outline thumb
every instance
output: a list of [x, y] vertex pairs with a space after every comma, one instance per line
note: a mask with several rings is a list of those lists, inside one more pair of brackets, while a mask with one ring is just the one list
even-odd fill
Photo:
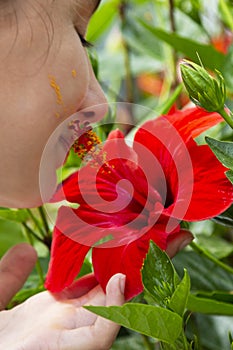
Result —
[[108, 306], [115, 305], [120, 306], [125, 302], [124, 293], [126, 280], [126, 276], [120, 273], [119, 273], [112, 276], [109, 281], [106, 288], [106, 306]]
[[3, 257], [0, 261], [0, 310], [4, 309], [15, 294], [21, 289], [27, 278], [31, 272], [35, 264], [37, 259], [37, 255], [35, 249], [30, 245], [26, 243], [20, 243], [9, 250]]
[[[96, 320], [94, 327], [94, 331], [97, 336], [95, 338], [99, 338], [100, 341], [99, 348], [104, 349], [110, 349], [113, 342], [119, 331], [120, 327], [119, 325], [109, 320], [103, 318], [99, 316]], [[124, 293], [126, 278], [126, 276], [120, 273], [118, 273], [110, 278], [106, 288], [106, 306], [111, 306], [113, 305], [120, 306], [125, 302]]]

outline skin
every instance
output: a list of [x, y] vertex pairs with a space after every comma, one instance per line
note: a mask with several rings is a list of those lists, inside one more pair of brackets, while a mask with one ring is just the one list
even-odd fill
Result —
[[[107, 286], [105, 294], [93, 275], [86, 276], [76, 282], [70, 287], [59, 294], [52, 294], [47, 291], [36, 295], [30, 298], [25, 302], [10, 310], [0, 312], [0, 348], [16, 350], [109, 350], [119, 330], [119, 326], [114, 323], [97, 316], [82, 308], [83, 305], [106, 305], [104, 306], [116, 305], [121, 306], [124, 302], [124, 296], [125, 276], [121, 274], [116, 274], [110, 280]], [[12, 248], [0, 262], [0, 310], [5, 308], [13, 296], [23, 285], [34, 265], [37, 257], [34, 248], [25, 243], [22, 243]], [[192, 240], [192, 236], [190, 232], [184, 230], [174, 241], [170, 242], [167, 251], [172, 258], [175, 254]]]
[[[40, 205], [42, 201], [40, 194], [39, 181], [38, 177], [40, 161], [43, 150], [50, 136], [60, 123], [77, 111], [85, 110], [92, 110], [93, 105], [105, 103], [106, 99], [95, 77], [86, 52], [76, 31], [83, 36], [90, 18], [98, 4], [98, 0], [11, 0], [0, 3], [0, 77], [1, 81], [0, 98], [1, 107], [0, 122], [1, 128], [0, 132], [1, 140], [0, 157], [1, 161], [0, 174], [0, 205], [8, 207], [35, 207]], [[48, 176], [54, 176], [62, 146], [58, 142], [54, 147], [54, 151], [48, 160]], [[103, 117], [103, 113], [97, 112], [90, 122], [95, 121]], [[55, 187], [54, 180], [46, 190], [51, 194]], [[88, 117], [80, 115], [79, 120], [88, 120]]]
[[[82, 305], [122, 305], [124, 298], [123, 292], [124, 290], [125, 276], [121, 274], [117, 274], [110, 279], [105, 294], [95, 279], [93, 275], [86, 276], [67, 289], [62, 293], [55, 295], [46, 292], [40, 293], [30, 298], [22, 304], [9, 311], [2, 311], [0, 314], [0, 345], [1, 349], [20, 350], [95, 350], [106, 350], [110, 348], [119, 330], [119, 326], [107, 320], [96, 316], [83, 308]], [[1, 293], [1, 307], [3, 308], [11, 298], [16, 289], [21, 287], [26, 278], [29, 271], [34, 265], [36, 258], [36, 254], [32, 247], [24, 243], [13, 248], [9, 251], [0, 264], [0, 285], [7, 283], [9, 288], [3, 289]], [[12, 264], [18, 261], [18, 267], [14, 268]]]
[[[0, 206], [13, 207], [35, 207], [42, 203], [38, 178], [40, 160], [44, 148], [50, 136], [60, 123], [76, 111], [91, 110], [93, 105], [105, 103], [105, 97], [95, 77], [85, 50], [76, 31], [83, 36], [90, 18], [98, 4], [98, 0], [13, 0], [0, 3], [0, 76], [1, 80], [0, 99], [1, 108], [0, 121], [1, 144], [5, 146], [0, 148], [1, 165], [0, 170]], [[40, 293], [12, 310], [0, 312], [0, 348], [15, 350], [64, 349], [109, 349], [119, 329], [119, 326], [96, 316], [82, 308], [82, 304], [107, 305], [121, 305], [124, 301], [123, 293], [125, 280], [123, 275], [118, 274], [110, 280], [105, 294], [92, 275], [86, 280], [81, 280], [65, 294], [52, 295], [48, 292]], [[35, 264], [37, 258], [35, 250], [29, 245], [24, 243], [14, 247], [0, 260], [0, 310], [4, 310], [10, 300], [23, 285]], [[50, 158], [50, 174], [56, 170], [60, 149], [59, 143]], [[91, 123], [103, 116], [103, 110], [102, 115], [97, 113], [91, 118]], [[51, 192], [55, 185], [51, 184]]]
[[[84, 36], [89, 20], [100, 1], [96, 0], [9, 0], [0, 2], [0, 76], [1, 82], [0, 97], [1, 112], [0, 117], [0, 138], [1, 142], [0, 153], [1, 164], [0, 171], [0, 206], [21, 208], [22, 207], [35, 207], [42, 204], [38, 175], [41, 157], [45, 146], [54, 130], [72, 114], [78, 111], [95, 111], [89, 122], [101, 119], [105, 111], [104, 107], [95, 110], [93, 106], [105, 103], [105, 98], [92, 70], [86, 51], [75, 29]], [[86, 277], [58, 295], [53, 295], [48, 292], [39, 293], [11, 310], [4, 310], [10, 300], [23, 285], [34, 266], [37, 258], [35, 250], [28, 244], [23, 243], [12, 248], [0, 261], [0, 311], [0, 344], [0, 348], [14, 350], [108, 350], [113, 342], [119, 329], [118, 325], [98, 317], [83, 309], [81, 305], [123, 305], [125, 276], [118, 273], [110, 279], [105, 294], [93, 276]], [[49, 198], [55, 187], [55, 172], [60, 160], [60, 154], [65, 152], [59, 142], [55, 142], [53, 151], [48, 161], [48, 177], [53, 179], [46, 190]], [[168, 250], [170, 257], [191, 241], [192, 235], [187, 232], [169, 244]], [[82, 113], [78, 115], [80, 121], [89, 120]]]

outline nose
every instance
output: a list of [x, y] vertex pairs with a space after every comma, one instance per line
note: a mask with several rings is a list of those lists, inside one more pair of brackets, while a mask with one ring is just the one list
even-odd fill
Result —
[[95, 76], [93, 71], [91, 67], [90, 72], [90, 82], [87, 94], [81, 106], [80, 111], [83, 111], [84, 118], [92, 123], [96, 122], [100, 120], [105, 116], [108, 111], [108, 109], [107, 100], [101, 87]]

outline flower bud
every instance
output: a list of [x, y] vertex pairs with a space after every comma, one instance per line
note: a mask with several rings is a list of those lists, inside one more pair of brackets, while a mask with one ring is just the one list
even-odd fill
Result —
[[223, 111], [226, 98], [226, 89], [225, 85], [224, 80], [220, 72], [216, 71], [217, 78], [213, 78], [204, 68], [188, 60], [184, 60], [180, 65], [181, 73], [184, 84], [188, 92], [190, 98], [192, 102], [210, 112], [216, 112]]

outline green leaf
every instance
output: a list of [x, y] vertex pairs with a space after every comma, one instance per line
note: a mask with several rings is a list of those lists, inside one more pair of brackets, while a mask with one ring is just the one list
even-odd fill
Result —
[[130, 303], [122, 306], [98, 307], [100, 306], [85, 306], [86, 309], [95, 313], [96, 314], [108, 319], [130, 329], [165, 342], [172, 343], [177, 339], [182, 330], [182, 318], [178, 315], [166, 309], [155, 306], [134, 303]]
[[119, 5], [120, 0], [107, 0], [109, 1], [101, 5], [99, 9], [94, 14], [91, 18], [88, 28], [87, 35], [86, 34], [87, 40], [94, 41], [95, 41], [101, 37], [108, 29], [117, 15], [117, 8]]
[[200, 12], [201, 8], [201, 0], [180, 0], [176, 1], [176, 6], [184, 13], [188, 16], [199, 25], [201, 24]]
[[81, 278], [81, 277], [93, 272], [92, 265], [88, 258], [86, 258], [83, 263], [80, 271], [77, 277], [77, 278]]
[[138, 17], [128, 18], [127, 22], [127, 26], [125, 26], [123, 31], [124, 37], [131, 49], [137, 53], [144, 56], [148, 57], [152, 57], [156, 64], [156, 61], [162, 61], [162, 45], [153, 34], [138, 23]]
[[222, 164], [226, 167], [232, 170], [233, 170], [233, 142], [231, 142], [219, 141], [209, 137], [207, 137], [205, 138], [207, 143], [215, 155]]
[[[212, 236], [198, 235], [197, 238], [197, 243], [203, 248], [219, 259], [223, 259], [223, 258], [227, 257], [233, 253], [233, 245], [232, 243], [227, 241], [220, 237], [216, 236]], [[232, 224], [233, 226], [233, 222], [232, 220]]]
[[230, 92], [233, 92], [233, 75], [231, 74], [230, 73], [232, 68], [233, 62], [233, 46], [232, 44], [229, 48], [228, 53], [226, 54], [223, 66], [223, 70], [222, 71], [227, 87]]
[[226, 226], [233, 227], [233, 205], [224, 212], [213, 219], [213, 221], [217, 221], [216, 222]]
[[231, 292], [219, 291], [214, 291], [208, 292], [200, 291], [195, 293], [195, 296], [202, 298], [205, 298], [214, 300], [226, 303], [229, 303], [233, 305], [233, 295]]
[[192, 251], [182, 251], [172, 260], [175, 266], [180, 275], [184, 274], [183, 273], [183, 269], [186, 268], [189, 274], [191, 281], [191, 290], [196, 291], [202, 290], [207, 291], [219, 290], [226, 291], [231, 291], [233, 284], [233, 275], [220, 267], [205, 257], [201, 256], [196, 253]]
[[169, 305], [169, 309], [170, 308], [175, 312], [181, 316], [183, 316], [184, 312], [186, 308], [187, 303], [190, 290], [190, 279], [186, 269], [182, 280], [177, 287], [171, 298]]
[[219, 0], [219, 8], [222, 15], [223, 19], [225, 23], [229, 28], [231, 30], [233, 30], [233, 17], [229, 7], [225, 0]]
[[144, 27], [145, 31], [144, 35], [147, 37], [146, 33], [149, 32], [153, 34], [157, 38], [165, 42], [173, 47], [176, 51], [181, 52], [191, 60], [199, 64], [199, 56], [201, 60], [203, 65], [203, 66], [212, 70], [216, 70], [216, 69], [220, 71], [225, 59], [224, 55], [216, 50], [210, 45], [200, 44], [199, 42], [183, 37], [182, 37], [175, 33], [167, 32], [159, 28], [157, 28], [139, 19], [138, 20], [142, 27]]
[[162, 115], [167, 114], [176, 101], [180, 95], [183, 88], [181, 83], [180, 85], [178, 85], [170, 97], [161, 105], [156, 108], [156, 111], [157, 115]]
[[23, 235], [21, 227], [21, 224], [20, 224], [16, 222], [4, 220], [0, 219], [0, 235], [1, 239], [0, 250], [0, 258], [5, 254], [7, 250], [11, 248], [14, 245], [18, 243], [24, 242], [27, 240], [26, 239]]
[[212, 299], [200, 297], [193, 295], [189, 295], [187, 306], [188, 309], [193, 312], [197, 312], [207, 314], [218, 315], [233, 316], [233, 304], [223, 302]]
[[7, 307], [7, 309], [10, 309], [22, 303], [26, 300], [34, 295], [39, 293], [45, 290], [43, 286], [38, 286], [40, 287], [24, 289], [18, 292], [10, 302]]
[[143, 341], [143, 337], [136, 333], [135, 334], [128, 336], [123, 335], [125, 336], [116, 339], [116, 340], [111, 348], [111, 350], [142, 350], [144, 345]]
[[191, 332], [189, 334], [192, 339], [193, 333], [198, 335], [198, 340], [199, 345], [198, 350], [229, 350], [229, 341], [228, 334], [232, 329], [232, 317], [226, 316], [220, 316], [210, 315], [198, 313], [193, 313], [190, 320], [188, 327]]
[[169, 305], [170, 299], [174, 292], [179, 282], [178, 276], [167, 254], [158, 247], [156, 245], [153, 241], [151, 241], [149, 250], [145, 260], [142, 272], [142, 279], [145, 290], [152, 297], [155, 302], [161, 306], [166, 307]]
[[27, 219], [30, 217], [25, 209], [7, 209], [1, 208], [0, 211], [0, 218], [5, 220], [18, 222], [21, 223], [27, 221]]
[[228, 179], [229, 179], [232, 184], [233, 184], [233, 171], [231, 170], [230, 170], [226, 172], [226, 175]]

